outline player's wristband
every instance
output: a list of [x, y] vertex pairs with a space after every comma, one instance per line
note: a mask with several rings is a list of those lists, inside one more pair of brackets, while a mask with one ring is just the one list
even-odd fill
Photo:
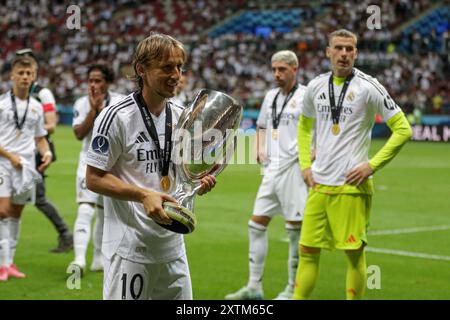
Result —
[[53, 157], [53, 153], [49, 150], [47, 150], [43, 155], [43, 157], [50, 156], [52, 159]]

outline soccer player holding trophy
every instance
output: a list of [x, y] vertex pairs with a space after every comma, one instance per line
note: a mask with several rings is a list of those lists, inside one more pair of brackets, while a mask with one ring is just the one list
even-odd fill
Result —
[[[215, 171], [209, 170], [195, 178], [196, 172], [186, 171], [192, 181], [185, 181], [179, 187], [179, 172], [174, 170], [173, 155], [173, 140], [176, 135], [173, 129], [182, 121], [186, 129], [196, 117], [183, 113], [183, 108], [172, 103], [169, 99], [174, 96], [186, 55], [183, 45], [177, 40], [165, 34], [153, 33], [137, 45], [133, 62], [139, 89], [120, 102], [103, 110], [96, 121], [87, 158], [87, 187], [93, 191], [105, 195], [105, 222], [102, 248], [105, 259], [103, 299], [192, 299], [192, 288], [182, 230], [167, 230], [179, 224], [175, 216], [187, 214], [192, 210], [192, 193], [205, 194], [215, 186]], [[207, 100], [199, 99], [200, 105], [192, 108], [199, 111], [206, 108]], [[179, 199], [176, 195], [178, 188], [184, 193]]]
[[[326, 53], [331, 62], [331, 72], [320, 75], [311, 81], [307, 87], [298, 132], [299, 158], [304, 179], [311, 188], [306, 205], [300, 244], [300, 262], [296, 277], [294, 299], [307, 299], [311, 294], [318, 278], [320, 253], [322, 249], [337, 249], [345, 251], [347, 260], [346, 294], [348, 299], [362, 299], [366, 283], [366, 264], [364, 248], [367, 243], [367, 235], [373, 190], [372, 175], [393, 159], [411, 136], [412, 132], [405, 115], [392, 99], [384, 87], [374, 78], [355, 68], [354, 63], [357, 56], [357, 37], [352, 32], [342, 29], [330, 34]], [[381, 115], [393, 133], [381, 150], [369, 161], [368, 154], [371, 138], [371, 132], [377, 113]], [[316, 158], [312, 165], [309, 156], [311, 141], [311, 132], [314, 122], [316, 126]]]

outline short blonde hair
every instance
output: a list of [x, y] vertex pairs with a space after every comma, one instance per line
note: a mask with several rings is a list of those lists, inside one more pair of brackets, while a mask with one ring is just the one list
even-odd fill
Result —
[[159, 61], [163, 59], [169, 55], [172, 51], [177, 49], [181, 51], [183, 56], [183, 60], [186, 61], [186, 52], [184, 48], [182, 43], [174, 38], [168, 35], [160, 33], [152, 32], [148, 37], [139, 42], [136, 48], [133, 60], [133, 66], [135, 73], [134, 79], [141, 90], [143, 87], [143, 80], [139, 75], [137, 71], [137, 66], [141, 65], [145, 67], [149, 67], [152, 62]]
[[355, 46], [357, 43], [358, 39], [356, 35], [352, 32], [346, 29], [340, 29], [333, 32], [328, 35], [328, 41], [330, 46], [331, 44], [331, 42], [334, 37], [340, 37], [349, 38], [353, 38], [355, 41]]
[[18, 64], [18, 66], [27, 67], [34, 68], [32, 69], [37, 70], [37, 63], [35, 59], [31, 57], [27, 56], [17, 56], [13, 61], [11, 67], [11, 69], [14, 69]]
[[293, 51], [287, 50], [277, 51], [271, 58], [271, 63], [280, 61], [283, 62], [287, 63], [289, 65], [294, 67], [298, 67], [299, 64], [298, 59], [296, 55]]

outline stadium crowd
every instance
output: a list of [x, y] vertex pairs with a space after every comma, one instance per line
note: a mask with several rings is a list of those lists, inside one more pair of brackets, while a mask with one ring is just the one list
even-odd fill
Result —
[[[189, 53], [189, 61], [186, 66], [189, 76], [188, 90], [192, 93], [203, 86], [225, 91], [242, 99], [247, 107], [259, 108], [264, 92], [273, 85], [267, 61], [272, 53], [280, 49], [290, 49], [295, 51], [300, 59], [299, 81], [305, 84], [316, 75], [329, 69], [329, 64], [322, 49], [327, 40], [325, 35], [337, 25], [354, 30], [360, 35], [358, 67], [370, 71], [384, 83], [391, 94], [407, 112], [450, 114], [449, 53], [449, 30], [437, 36], [435, 30], [429, 34], [414, 32], [409, 35], [393, 32], [404, 22], [437, 5], [438, 1], [397, 0], [388, 2], [380, 2], [381, 12], [381, 30], [371, 30], [366, 27], [366, 21], [369, 15], [366, 10], [371, 1], [348, 1], [344, 2], [322, 1], [318, 7], [302, 2], [294, 2], [307, 12], [299, 27], [288, 33], [273, 32], [266, 38], [249, 34], [224, 34], [214, 38], [207, 37], [208, 30], [219, 22], [236, 13], [239, 8], [254, 8], [277, 5], [261, 2], [236, 0], [224, 2], [220, 1], [154, 1], [144, 4], [139, 1], [117, 0], [102, 2], [87, 0], [76, 2], [81, 11], [81, 30], [69, 30], [65, 23], [72, 13], [67, 13], [67, 5], [60, 1], [27, 2], [18, 0], [6, 0], [0, 8], [0, 16], [5, 17], [0, 24], [0, 31], [3, 36], [0, 52], [0, 66], [1, 74], [0, 93], [9, 89], [8, 78], [10, 63], [16, 50], [25, 47], [31, 47], [40, 58], [40, 83], [53, 89], [58, 103], [69, 105], [86, 90], [85, 77], [87, 64], [95, 62], [108, 62], [119, 76], [113, 90], [124, 93], [134, 90], [134, 83], [128, 79], [132, 73], [130, 63], [134, 46], [152, 30], [173, 34], [187, 45]], [[293, 1], [279, 1], [278, 6], [293, 6]]]

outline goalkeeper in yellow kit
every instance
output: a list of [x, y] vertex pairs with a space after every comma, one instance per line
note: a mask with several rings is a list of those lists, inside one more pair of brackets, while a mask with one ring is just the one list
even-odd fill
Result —
[[[307, 200], [300, 243], [300, 262], [297, 272], [293, 299], [307, 299], [311, 294], [318, 277], [320, 252], [322, 248], [345, 250], [348, 264], [346, 282], [346, 299], [362, 299], [366, 283], [366, 265], [364, 248], [367, 243], [367, 228], [369, 220], [373, 190], [372, 175], [390, 161], [412, 135], [411, 129], [403, 113], [380, 83], [374, 78], [355, 68], [354, 63], [357, 56], [357, 36], [350, 31], [342, 29], [330, 34], [326, 53], [331, 62], [331, 72], [320, 75], [308, 84], [304, 98], [304, 103], [299, 122], [298, 134], [299, 156], [303, 178], [311, 188]], [[371, 131], [377, 113], [382, 116], [393, 133], [381, 150], [369, 161], [368, 154], [371, 138]], [[316, 156], [313, 165], [310, 160], [311, 130], [315, 122], [316, 134]]]

